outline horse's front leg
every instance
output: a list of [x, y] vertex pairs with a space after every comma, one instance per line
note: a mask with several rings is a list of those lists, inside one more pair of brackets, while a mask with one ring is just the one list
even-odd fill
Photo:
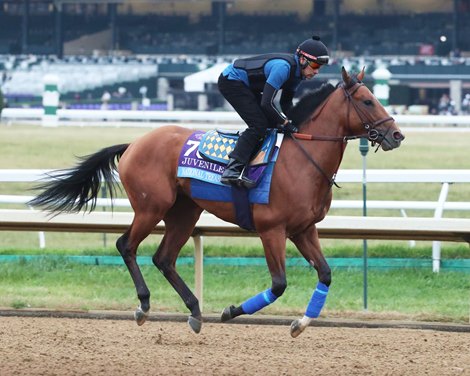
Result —
[[272, 280], [271, 287], [247, 300], [238, 307], [232, 306], [226, 307], [222, 313], [221, 321], [225, 322], [243, 314], [252, 314], [271, 304], [284, 293], [287, 286], [285, 267], [285, 255], [286, 239], [284, 230], [276, 228], [264, 233], [260, 235], [263, 245], [266, 259]]
[[331, 281], [331, 271], [322, 253], [317, 230], [315, 225], [313, 225], [301, 234], [297, 235], [291, 239], [305, 259], [317, 270], [319, 280], [310, 300], [303, 318], [293, 321], [291, 325], [291, 333], [292, 337], [296, 337], [305, 330], [310, 323], [312, 319], [318, 318], [325, 303]]

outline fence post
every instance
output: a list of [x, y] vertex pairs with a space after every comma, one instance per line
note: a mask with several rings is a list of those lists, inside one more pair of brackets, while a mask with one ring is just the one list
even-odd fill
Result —
[[[40, 249], [44, 249], [46, 246], [46, 242], [45, 235], [44, 231], [39, 231], [38, 234], [39, 245]], [[34, 210], [34, 208], [33, 207], [28, 205], [28, 206], [30, 210]]]
[[43, 79], [44, 83], [43, 102], [42, 101], [44, 110], [42, 120], [42, 126], [51, 126], [55, 127], [58, 126], [58, 120], [57, 111], [59, 104], [59, 98], [60, 96], [58, 86], [59, 82], [59, 78], [55, 75], [51, 74], [47, 74]]
[[203, 311], [203, 236], [197, 235], [193, 237], [195, 248], [194, 258], [195, 274], [195, 295], [198, 299], [201, 312]]
[[[363, 158], [363, 174], [362, 178], [363, 198], [363, 216], [366, 217], [367, 215], [367, 177], [366, 179], [367, 162], [366, 157], [369, 150], [369, 143], [367, 138], [361, 138], [359, 148], [361, 154]], [[363, 239], [363, 305], [365, 311], [368, 307], [368, 249], [367, 239]]]
[[[434, 218], [442, 218], [444, 207], [448, 194], [449, 188], [449, 183], [443, 183], [439, 197], [437, 206], [434, 214]], [[441, 241], [432, 241], [432, 258], [433, 272], [437, 273], [440, 271], [441, 253]]]
[[371, 74], [375, 81], [373, 88], [373, 92], [379, 101], [383, 106], [389, 106], [389, 96], [390, 90], [389, 81], [392, 75], [390, 71], [384, 66], [380, 67]]

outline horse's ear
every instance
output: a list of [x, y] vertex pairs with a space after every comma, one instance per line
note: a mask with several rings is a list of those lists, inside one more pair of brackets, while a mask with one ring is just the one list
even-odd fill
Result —
[[362, 82], [365, 75], [365, 66], [364, 66], [361, 71], [361, 72], [356, 75], [358, 76], [356, 76], [358, 81]]
[[350, 84], [351, 78], [348, 73], [344, 66], [342, 66], [342, 76], [343, 80], [347, 87]]

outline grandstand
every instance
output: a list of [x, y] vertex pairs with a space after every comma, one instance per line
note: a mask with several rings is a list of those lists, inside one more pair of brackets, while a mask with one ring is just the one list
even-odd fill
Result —
[[2, 89], [10, 105], [17, 103], [39, 104], [42, 74], [54, 70], [60, 75], [66, 69], [73, 73], [62, 75], [61, 84], [62, 99], [70, 102], [77, 98], [99, 99], [104, 91], [115, 92], [124, 85], [130, 98], [139, 98], [139, 88], [146, 86], [150, 97], [157, 97], [156, 81], [160, 78], [168, 79], [171, 91], [181, 91], [183, 77], [220, 62], [230, 62], [234, 57], [269, 52], [293, 52], [300, 41], [317, 32], [331, 49], [334, 60], [332, 65], [323, 70], [321, 80], [337, 79], [340, 66], [359, 67], [365, 63], [370, 73], [378, 64], [386, 63], [394, 78], [390, 101], [409, 106], [423, 100], [422, 90], [426, 90], [427, 104], [434, 108], [443, 91], [449, 90], [449, 80], [462, 80], [463, 95], [469, 92], [470, 64], [467, 57], [470, 53], [470, 41], [466, 36], [470, 31], [470, 0], [416, 0], [412, 2], [400, 0], [259, 0], [255, 1], [237, 0], [225, 1], [187, 0], [0, 0], [0, 55], [0, 65]]
[[[470, 50], [470, 42], [466, 36], [469, 30], [470, 0], [418, 0], [411, 2], [396, 0], [330, 0], [281, 0], [273, 1], [261, 0], [250, 2], [239, 0], [227, 1], [131, 0], [0, 0], [0, 23], [5, 26], [0, 37], [0, 52], [8, 53], [62, 54], [67, 51], [68, 44], [84, 36], [107, 30], [111, 31], [108, 50], [132, 53], [173, 54], [249, 54], [273, 51], [291, 51], [299, 41], [299, 37], [314, 31], [321, 34], [323, 38], [337, 54], [404, 55], [418, 55], [423, 45], [431, 46], [437, 54], [447, 55], [451, 50]], [[17, 25], [21, 25], [21, 38], [18, 38]], [[442, 42], [439, 38], [444, 34], [448, 41]]]

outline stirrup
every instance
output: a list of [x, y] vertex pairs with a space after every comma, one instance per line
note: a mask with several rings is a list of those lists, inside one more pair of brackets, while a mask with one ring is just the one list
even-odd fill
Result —
[[222, 184], [229, 185], [233, 186], [234, 185], [247, 188], [250, 189], [256, 186], [256, 182], [248, 178], [242, 174], [243, 175], [237, 176], [239, 177], [221, 178], [221, 180], [220, 180]]
[[256, 181], [249, 179], [245, 174], [245, 170], [247, 169], [248, 165], [245, 165], [243, 168], [241, 173], [237, 180], [237, 185], [250, 189], [256, 186]]
[[246, 188], [249, 189], [253, 188], [257, 185], [256, 181], [250, 179], [244, 175], [242, 174], [238, 179], [238, 185]]
[[242, 172], [238, 178], [239, 182], [240, 180], [240, 185], [244, 187], [249, 189], [254, 187], [255, 185], [256, 187], [256, 181], [252, 180], [247, 176], [245, 175], [245, 171], [248, 167], [248, 164], [246, 164], [243, 168]]

